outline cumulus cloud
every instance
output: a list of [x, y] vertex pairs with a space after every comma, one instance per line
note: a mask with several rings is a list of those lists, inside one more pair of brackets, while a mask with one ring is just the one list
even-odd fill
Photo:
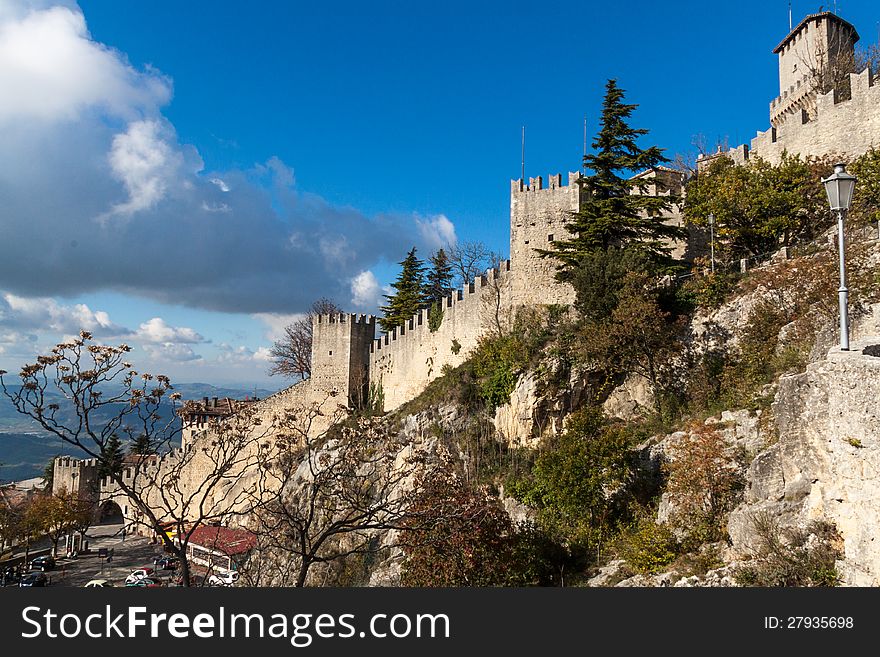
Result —
[[93, 311], [85, 304], [77, 304], [70, 306], [61, 305], [53, 298], [27, 298], [4, 292], [0, 297], [0, 329], [11, 328], [27, 331], [46, 330], [67, 334], [76, 334], [81, 330], [88, 330], [98, 337], [124, 336], [131, 333], [128, 329], [113, 322], [105, 311]]
[[189, 344], [165, 343], [159, 344], [144, 344], [143, 348], [150, 358], [159, 362], [191, 362], [203, 360], [202, 356], [196, 353]]
[[257, 313], [252, 315], [267, 326], [264, 336], [267, 340], [274, 342], [281, 339], [285, 334], [285, 328], [290, 325], [304, 318], [306, 313], [285, 314], [269, 313]]
[[109, 160], [113, 175], [124, 184], [128, 194], [128, 200], [113, 207], [111, 214], [128, 215], [152, 207], [164, 198], [169, 183], [177, 177], [178, 170], [183, 163], [183, 157], [170, 146], [160, 134], [160, 122], [151, 120], [130, 123], [126, 131], [113, 137]]
[[360, 273], [351, 280], [351, 303], [356, 309], [374, 311], [378, 306], [382, 292], [381, 286], [375, 276], [371, 271], [367, 270]]
[[259, 347], [256, 351], [246, 346], [235, 346], [224, 343], [218, 344], [218, 351], [217, 362], [222, 364], [239, 365], [253, 364], [255, 362], [265, 363], [271, 360], [269, 349], [264, 347]]
[[192, 344], [206, 342], [204, 337], [191, 328], [185, 327], [175, 327], [168, 325], [162, 318], [156, 317], [140, 325], [134, 336], [137, 340], [146, 343], [185, 343]]
[[293, 169], [276, 157], [248, 170], [205, 171], [195, 148], [179, 143], [174, 126], [160, 113], [171, 98], [172, 82], [158, 71], [134, 69], [123, 54], [93, 40], [77, 5], [50, 6], [45, 2], [26, 12], [17, 3], [0, 14], [0, 196], [3, 200], [3, 238], [0, 242], [0, 277], [6, 290], [21, 297], [71, 296], [104, 290], [147, 297], [161, 302], [228, 312], [288, 314], [304, 311], [317, 297], [350, 298], [352, 279], [381, 262], [398, 262], [414, 244], [424, 252], [455, 240], [454, 225], [443, 215], [430, 218], [389, 214], [368, 217], [354, 208], [336, 206], [313, 194], [296, 189]]
[[442, 214], [423, 219], [416, 216], [415, 222], [422, 238], [431, 251], [435, 251], [441, 248], [447, 248], [453, 246], [457, 243], [457, 238], [454, 224], [445, 215]]
[[23, 119], [36, 119], [45, 121], [72, 120], [89, 108], [98, 108], [116, 117], [133, 118], [143, 111], [149, 111], [167, 103], [171, 96], [171, 84], [167, 78], [152, 70], [135, 71], [121, 54], [91, 39], [82, 13], [74, 6], [45, 6], [49, 3], [24, 3], [12, 1], [0, 15], [0, 100], [0, 123]]

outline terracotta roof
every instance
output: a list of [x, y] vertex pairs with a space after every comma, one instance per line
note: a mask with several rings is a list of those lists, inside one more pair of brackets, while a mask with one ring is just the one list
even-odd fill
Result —
[[247, 553], [256, 546], [256, 535], [245, 529], [200, 525], [190, 535], [189, 544], [215, 551], [231, 556]]
[[827, 11], [806, 15], [776, 47], [771, 51], [775, 54], [779, 52], [791, 39], [798, 32], [809, 22], [813, 20], [818, 20], [824, 18], [830, 18], [852, 30], [854, 37], [854, 41], [858, 41], [860, 37], [852, 24], [830, 11]]

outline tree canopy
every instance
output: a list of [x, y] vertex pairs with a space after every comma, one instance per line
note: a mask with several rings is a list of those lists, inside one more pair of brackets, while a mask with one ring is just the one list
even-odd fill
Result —
[[424, 295], [424, 263], [416, 255], [416, 247], [412, 247], [404, 260], [399, 263], [402, 268], [398, 277], [390, 286], [396, 291], [390, 295], [384, 295], [388, 305], [380, 307], [385, 317], [378, 319], [383, 331], [388, 332], [402, 325], [414, 315], [422, 306]]
[[632, 128], [628, 121], [637, 105], [623, 103], [624, 92], [613, 79], [607, 82], [599, 131], [592, 145], [595, 152], [584, 157], [584, 165], [593, 172], [583, 180], [585, 192], [578, 211], [567, 226], [572, 237], [555, 241], [550, 250], [542, 251], [542, 255], [558, 259], [558, 279], [569, 282], [580, 266], [581, 260], [589, 253], [614, 247], [638, 246], [660, 264], [671, 265], [668, 241], [684, 236], [681, 228], [664, 224], [659, 216], [671, 206], [674, 197], [647, 194], [651, 180], [646, 177], [634, 177], [635, 174], [655, 169], [667, 161], [659, 147], [640, 148], [637, 139], [647, 134], [648, 130]]

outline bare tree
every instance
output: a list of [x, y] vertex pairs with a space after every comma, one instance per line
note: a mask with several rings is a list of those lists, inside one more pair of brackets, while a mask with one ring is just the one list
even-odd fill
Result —
[[[315, 438], [307, 427], [296, 428], [279, 440], [284, 442], [275, 459], [263, 469], [282, 481], [279, 497], [257, 500], [251, 526], [258, 536], [257, 547], [244, 571], [246, 579], [253, 585], [305, 586], [316, 565], [339, 565], [354, 555], [374, 555], [382, 550], [379, 533], [406, 531], [415, 525], [406, 515], [413, 499], [413, 485], [429, 467], [425, 460], [413, 455], [411, 445], [402, 438], [388, 436], [374, 419], [362, 418], [356, 427], [343, 427], [340, 432]], [[293, 418], [288, 428], [293, 428], [298, 418]]]
[[[246, 476], [258, 462], [260, 450], [268, 449], [262, 439], [273, 431], [270, 421], [263, 426], [252, 407], [200, 434], [185, 451], [177, 448], [180, 430], [173, 411], [180, 394], [172, 392], [170, 380], [164, 375], [138, 374], [124, 358], [130, 349], [126, 344], [116, 347], [94, 344], [89, 332], [81, 332], [80, 337], [55, 347], [50, 355], [38, 356], [36, 363], [22, 367], [20, 387], [10, 388], [0, 370], [0, 386], [17, 411], [36, 420], [41, 427], [65, 443], [77, 447], [104, 467], [114, 459], [111, 436], [148, 436], [158, 454], [131, 459], [123, 469], [107, 469], [109, 474], [102, 483], [102, 495], [124, 503], [129, 509], [126, 520], [133, 528], [150, 531], [180, 560], [183, 585], [190, 585], [190, 567], [187, 551], [189, 538], [199, 525], [223, 522], [244, 511], [239, 502], [254, 496], [254, 484]], [[65, 405], [48, 403], [60, 393]], [[168, 528], [176, 530], [175, 539], [169, 535]], [[162, 413], [170, 405], [170, 412]]]
[[463, 241], [448, 249], [448, 258], [455, 276], [456, 285], [459, 287], [474, 280], [474, 278], [482, 273], [491, 265], [493, 253], [482, 241]]
[[274, 343], [270, 350], [270, 354], [274, 362], [269, 371], [270, 376], [278, 374], [282, 376], [308, 378], [311, 374], [311, 353], [313, 334], [312, 320], [316, 315], [340, 313], [341, 309], [332, 301], [326, 298], [321, 298], [313, 303], [309, 310], [304, 316], [285, 327], [284, 337]]

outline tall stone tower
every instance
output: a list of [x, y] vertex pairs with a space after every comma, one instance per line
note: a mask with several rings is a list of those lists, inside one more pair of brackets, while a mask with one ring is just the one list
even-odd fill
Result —
[[341, 313], [314, 316], [313, 323], [312, 362], [311, 385], [316, 395], [333, 393], [346, 396], [340, 401], [350, 406], [362, 404], [366, 399], [369, 381], [370, 346], [375, 336], [376, 318], [371, 315], [361, 315]]
[[855, 43], [860, 39], [853, 25], [830, 11], [807, 15], [772, 52], [778, 55], [780, 90], [780, 96], [770, 104], [770, 119], [772, 127], [776, 128], [791, 119], [804, 123], [816, 117], [816, 96], [835, 90], [835, 99], [849, 99], [849, 73], [853, 71]]
[[554, 241], [567, 238], [569, 234], [566, 225], [570, 219], [570, 214], [578, 212], [583, 192], [580, 173], [569, 173], [567, 186], [562, 185], [562, 174], [550, 175], [546, 189], [541, 177], [531, 178], [527, 187], [521, 179], [511, 181], [511, 206], [510, 245], [513, 305], [570, 304], [574, 302], [575, 296], [572, 288], [555, 281], [555, 259], [541, 257], [536, 249], [549, 249]]

